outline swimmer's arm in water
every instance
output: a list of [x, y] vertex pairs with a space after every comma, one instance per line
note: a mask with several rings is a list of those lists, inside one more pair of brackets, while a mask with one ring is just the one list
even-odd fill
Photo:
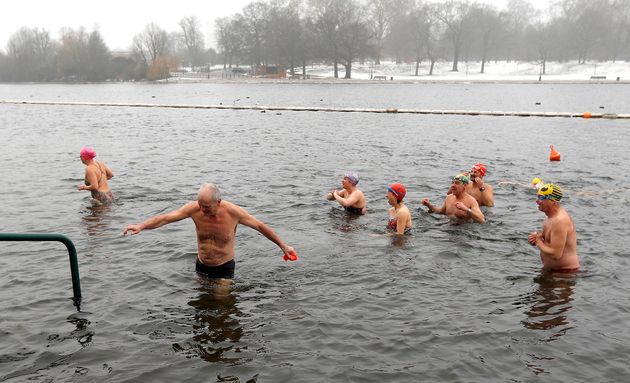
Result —
[[103, 165], [105, 169], [107, 181], [108, 180], [112, 178], [113, 178], [114, 175], [113, 171], [106, 165], [104, 163]]
[[440, 208], [436, 208], [435, 205], [434, 205], [430, 203], [428, 198], [424, 198], [422, 201], [422, 205], [427, 206], [429, 210], [429, 212], [441, 214], [445, 214], [445, 205], [444, 205]]
[[84, 185], [79, 185], [78, 190], [98, 190], [99, 185], [98, 184], [98, 179], [96, 175], [95, 168], [96, 167], [90, 166], [86, 167], [85, 176], [86, 184]]
[[353, 193], [353, 194], [346, 198], [345, 197], [346, 194], [345, 191], [344, 189], [342, 192], [333, 191], [333, 197], [338, 203], [344, 207], [348, 207], [353, 205], [358, 202], [359, 198], [359, 193], [357, 192]]
[[542, 252], [554, 259], [560, 259], [563, 254], [563, 249], [565, 248], [567, 235], [568, 231], [564, 228], [562, 224], [556, 224], [551, 229], [550, 235], [551, 243], [547, 243], [544, 239], [542, 235], [536, 232], [529, 235], [531, 236], [535, 234], [535, 239], [533, 239], [533, 245], [537, 246]]
[[238, 222], [239, 223], [254, 229], [259, 232], [267, 238], [278, 246], [279, 246], [285, 255], [295, 251], [292, 247], [288, 245], [276, 234], [274, 230], [267, 225], [250, 214], [244, 209], [238, 206], [234, 206], [234, 211], [237, 216]]
[[191, 202], [178, 209], [165, 214], [158, 215], [150, 218], [139, 224], [129, 224], [123, 231], [123, 235], [126, 235], [129, 231], [132, 234], [139, 234], [142, 230], [149, 229], [154, 229], [165, 225], [171, 223], [190, 217], [194, 209], [197, 202]]
[[470, 209], [469, 216], [475, 221], [479, 223], [484, 223], [485, 219], [484, 215], [481, 211], [478, 204], [474, 198], [472, 200], [472, 205]]
[[406, 209], [404, 210], [406, 211], [402, 211], [397, 214], [397, 218], [396, 235], [404, 235], [405, 233], [406, 225], [408, 218], [409, 220], [410, 215]]

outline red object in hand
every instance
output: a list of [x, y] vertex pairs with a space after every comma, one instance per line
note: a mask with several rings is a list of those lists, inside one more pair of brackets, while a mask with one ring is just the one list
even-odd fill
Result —
[[295, 251], [292, 251], [287, 254], [284, 254], [283, 259], [286, 261], [294, 261], [298, 260], [298, 257]]

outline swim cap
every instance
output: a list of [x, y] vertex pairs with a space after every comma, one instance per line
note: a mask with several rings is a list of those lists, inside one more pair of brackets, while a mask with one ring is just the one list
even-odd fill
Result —
[[355, 186], [357, 185], [359, 181], [359, 177], [357, 172], [352, 171], [348, 171], [345, 175], [345, 176], [349, 181], [349, 182]]
[[472, 167], [471, 171], [474, 171], [479, 170], [481, 174], [482, 177], [486, 175], [486, 167], [485, 165], [481, 163], [477, 163]]
[[553, 201], [560, 202], [563, 196], [563, 193], [560, 187], [554, 184], [549, 183], [551, 184], [546, 184], [541, 187], [540, 188], [537, 193], [537, 195], [541, 196], [545, 196], [549, 199]]
[[83, 147], [80, 152], [80, 156], [86, 159], [90, 160], [96, 157], [96, 153], [94, 149], [90, 147]]
[[402, 201], [406, 194], [406, 190], [405, 186], [401, 183], [394, 183], [387, 188], [389, 192], [390, 192], [397, 198], [398, 202]]
[[540, 178], [536, 177], [537, 178], [532, 179], [531, 184], [531, 186], [537, 189], [540, 189], [544, 184], [544, 183]]
[[453, 177], [453, 181], [458, 181], [464, 184], [468, 184], [470, 182], [470, 178], [467, 174], [463, 173], [461, 173]]

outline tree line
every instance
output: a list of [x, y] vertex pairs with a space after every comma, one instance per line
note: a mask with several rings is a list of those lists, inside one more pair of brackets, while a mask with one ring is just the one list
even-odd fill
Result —
[[[452, 62], [452, 70], [457, 72], [460, 61], [479, 61], [482, 74], [488, 62], [498, 60], [539, 62], [544, 73], [546, 62], [575, 60], [582, 64], [589, 60], [603, 61], [630, 60], [630, 0], [552, 0], [546, 10], [536, 10], [528, 0], [509, 0], [505, 11], [489, 5], [465, 0], [430, 2], [420, 0], [269, 0], [251, 2], [239, 13], [215, 20], [217, 51], [207, 47], [196, 16], [185, 17], [179, 23], [179, 30], [168, 33], [153, 22], [133, 38], [129, 55], [118, 55], [111, 53], [98, 31], [63, 29], [59, 40], [53, 40], [46, 30], [22, 28], [11, 37], [7, 45], [6, 53], [0, 52], [0, 81], [91, 81], [165, 78], [173, 70], [183, 65], [189, 67], [220, 64], [227, 68], [237, 65], [260, 66], [274, 66], [305, 74], [307, 65], [318, 63], [333, 65], [335, 77], [352, 78], [352, 63], [369, 61], [377, 65], [384, 59], [415, 64], [415, 74], [432, 74], [435, 62], [439, 60]], [[428, 73], [419, 73], [420, 62], [429, 62]]]

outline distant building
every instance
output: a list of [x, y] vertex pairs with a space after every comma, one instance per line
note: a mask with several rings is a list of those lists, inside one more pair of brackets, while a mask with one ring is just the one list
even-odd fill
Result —
[[256, 76], [268, 78], [287, 78], [286, 68], [283, 66], [262, 65], [258, 65], [254, 67], [254, 75]]

